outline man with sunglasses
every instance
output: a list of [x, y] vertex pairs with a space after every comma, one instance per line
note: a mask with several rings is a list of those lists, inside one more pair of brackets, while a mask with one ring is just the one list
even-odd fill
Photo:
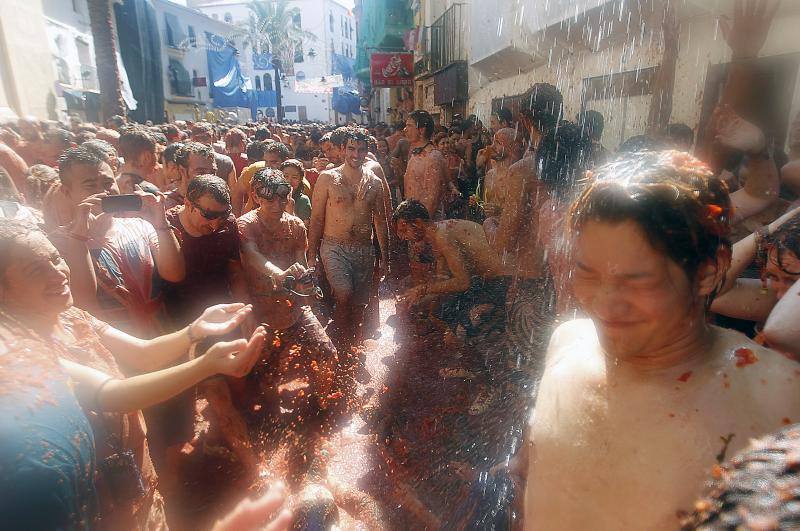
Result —
[[237, 397], [237, 403], [243, 411], [252, 411], [255, 405], [276, 406], [276, 396], [259, 396], [277, 390], [278, 367], [309, 364], [306, 373], [312, 378], [313, 398], [319, 407], [326, 408], [333, 386], [334, 368], [337, 362], [337, 351], [309, 306], [314, 283], [304, 282], [309, 272], [306, 265], [307, 232], [302, 220], [286, 212], [291, 186], [279, 169], [262, 168], [253, 176], [252, 187], [258, 208], [243, 215], [237, 221], [241, 243], [241, 252], [247, 286], [254, 309], [254, 317], [264, 323], [275, 337], [267, 343], [278, 351], [269, 354], [265, 365], [260, 365], [248, 381], [253, 384]]

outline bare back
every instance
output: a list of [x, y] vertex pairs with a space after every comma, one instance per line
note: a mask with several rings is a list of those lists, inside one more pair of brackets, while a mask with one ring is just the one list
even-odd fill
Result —
[[553, 336], [531, 426], [530, 451], [525, 508], [525, 529], [677, 529], [679, 511], [690, 511], [716, 461], [730, 456], [747, 445], [749, 439], [780, 429], [782, 425], [800, 419], [800, 365], [758, 345], [736, 331], [714, 328], [714, 344], [704, 359], [657, 373], [647, 373], [609, 362], [600, 349], [593, 324], [588, 320], [575, 320], [562, 325]]
[[[480, 276], [486, 278], [491, 278], [503, 276], [503, 267], [496, 253], [489, 245], [484, 234], [483, 228], [479, 224], [465, 220], [448, 220], [436, 223], [436, 235], [433, 245], [434, 252], [437, 256], [436, 264], [443, 265], [447, 262], [445, 248], [450, 247], [456, 249], [462, 258], [470, 276]], [[444, 260], [440, 259], [444, 255]]]

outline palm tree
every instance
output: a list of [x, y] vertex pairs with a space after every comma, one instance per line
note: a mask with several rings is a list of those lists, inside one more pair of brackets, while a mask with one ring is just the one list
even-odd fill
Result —
[[94, 43], [96, 68], [100, 91], [101, 118], [105, 120], [114, 115], [125, 115], [125, 110], [121, 89], [120, 74], [116, 57], [117, 46], [112, 23], [111, 5], [109, 0], [88, 0], [88, 8], [91, 31]]
[[250, 13], [247, 21], [242, 24], [242, 28], [245, 35], [245, 42], [251, 45], [255, 53], [270, 53], [280, 61], [288, 72], [292, 72], [296, 49], [302, 46], [303, 40], [316, 41], [317, 37], [312, 33], [302, 30], [295, 22], [295, 17], [299, 17], [300, 11], [298, 7], [290, 8], [288, 0], [252, 0], [248, 6]]

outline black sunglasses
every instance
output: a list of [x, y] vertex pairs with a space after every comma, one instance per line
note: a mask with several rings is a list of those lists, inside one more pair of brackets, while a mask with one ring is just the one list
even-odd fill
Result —
[[263, 199], [271, 201], [277, 195], [282, 200], [286, 200], [291, 192], [291, 185], [284, 183], [278, 183], [280, 184], [263, 185], [255, 188], [255, 193]]
[[201, 207], [197, 204], [195, 202], [191, 202], [192, 206], [199, 211], [204, 218], [208, 220], [224, 219], [228, 217], [232, 211], [232, 207], [229, 205], [225, 211], [221, 211], [207, 210]]

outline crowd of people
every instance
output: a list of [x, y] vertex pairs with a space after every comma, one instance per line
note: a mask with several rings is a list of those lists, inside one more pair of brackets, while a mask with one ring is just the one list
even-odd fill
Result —
[[[792, 317], [800, 304], [800, 117], [789, 128], [789, 153], [746, 95], [760, 44], [743, 32], [745, 14], [738, 13], [725, 37], [737, 61], [714, 112], [701, 131], [669, 120], [668, 76], [657, 81], [647, 133], [628, 139], [615, 152], [603, 146], [603, 114], [586, 110], [570, 121], [556, 86], [538, 82], [525, 94], [518, 112], [500, 107], [486, 126], [475, 116], [455, 116], [446, 126], [419, 109], [392, 126], [187, 122], [135, 124], [117, 115], [100, 124], [23, 119], [0, 127], [0, 512], [14, 527], [30, 529], [159, 529], [184, 527], [186, 468], [200, 455], [220, 453], [260, 498], [244, 501], [218, 520], [215, 529], [327, 528], [336, 523], [336, 501], [327, 497], [319, 442], [352, 414], [362, 415], [381, 461], [370, 468], [382, 488], [364, 487], [363, 500], [381, 499], [385, 520], [364, 516], [365, 528], [550, 529], [789, 528], [797, 524], [800, 402], [800, 327]], [[381, 336], [379, 309], [388, 300], [397, 343], [405, 350], [375, 408], [365, 409], [356, 389], [371, 380], [364, 344]], [[263, 483], [265, 458], [290, 431], [294, 452], [285, 453], [287, 485]], [[766, 37], [772, 14], [760, 3], [746, 17]], [[304, 496], [315, 477], [325, 495]]]

